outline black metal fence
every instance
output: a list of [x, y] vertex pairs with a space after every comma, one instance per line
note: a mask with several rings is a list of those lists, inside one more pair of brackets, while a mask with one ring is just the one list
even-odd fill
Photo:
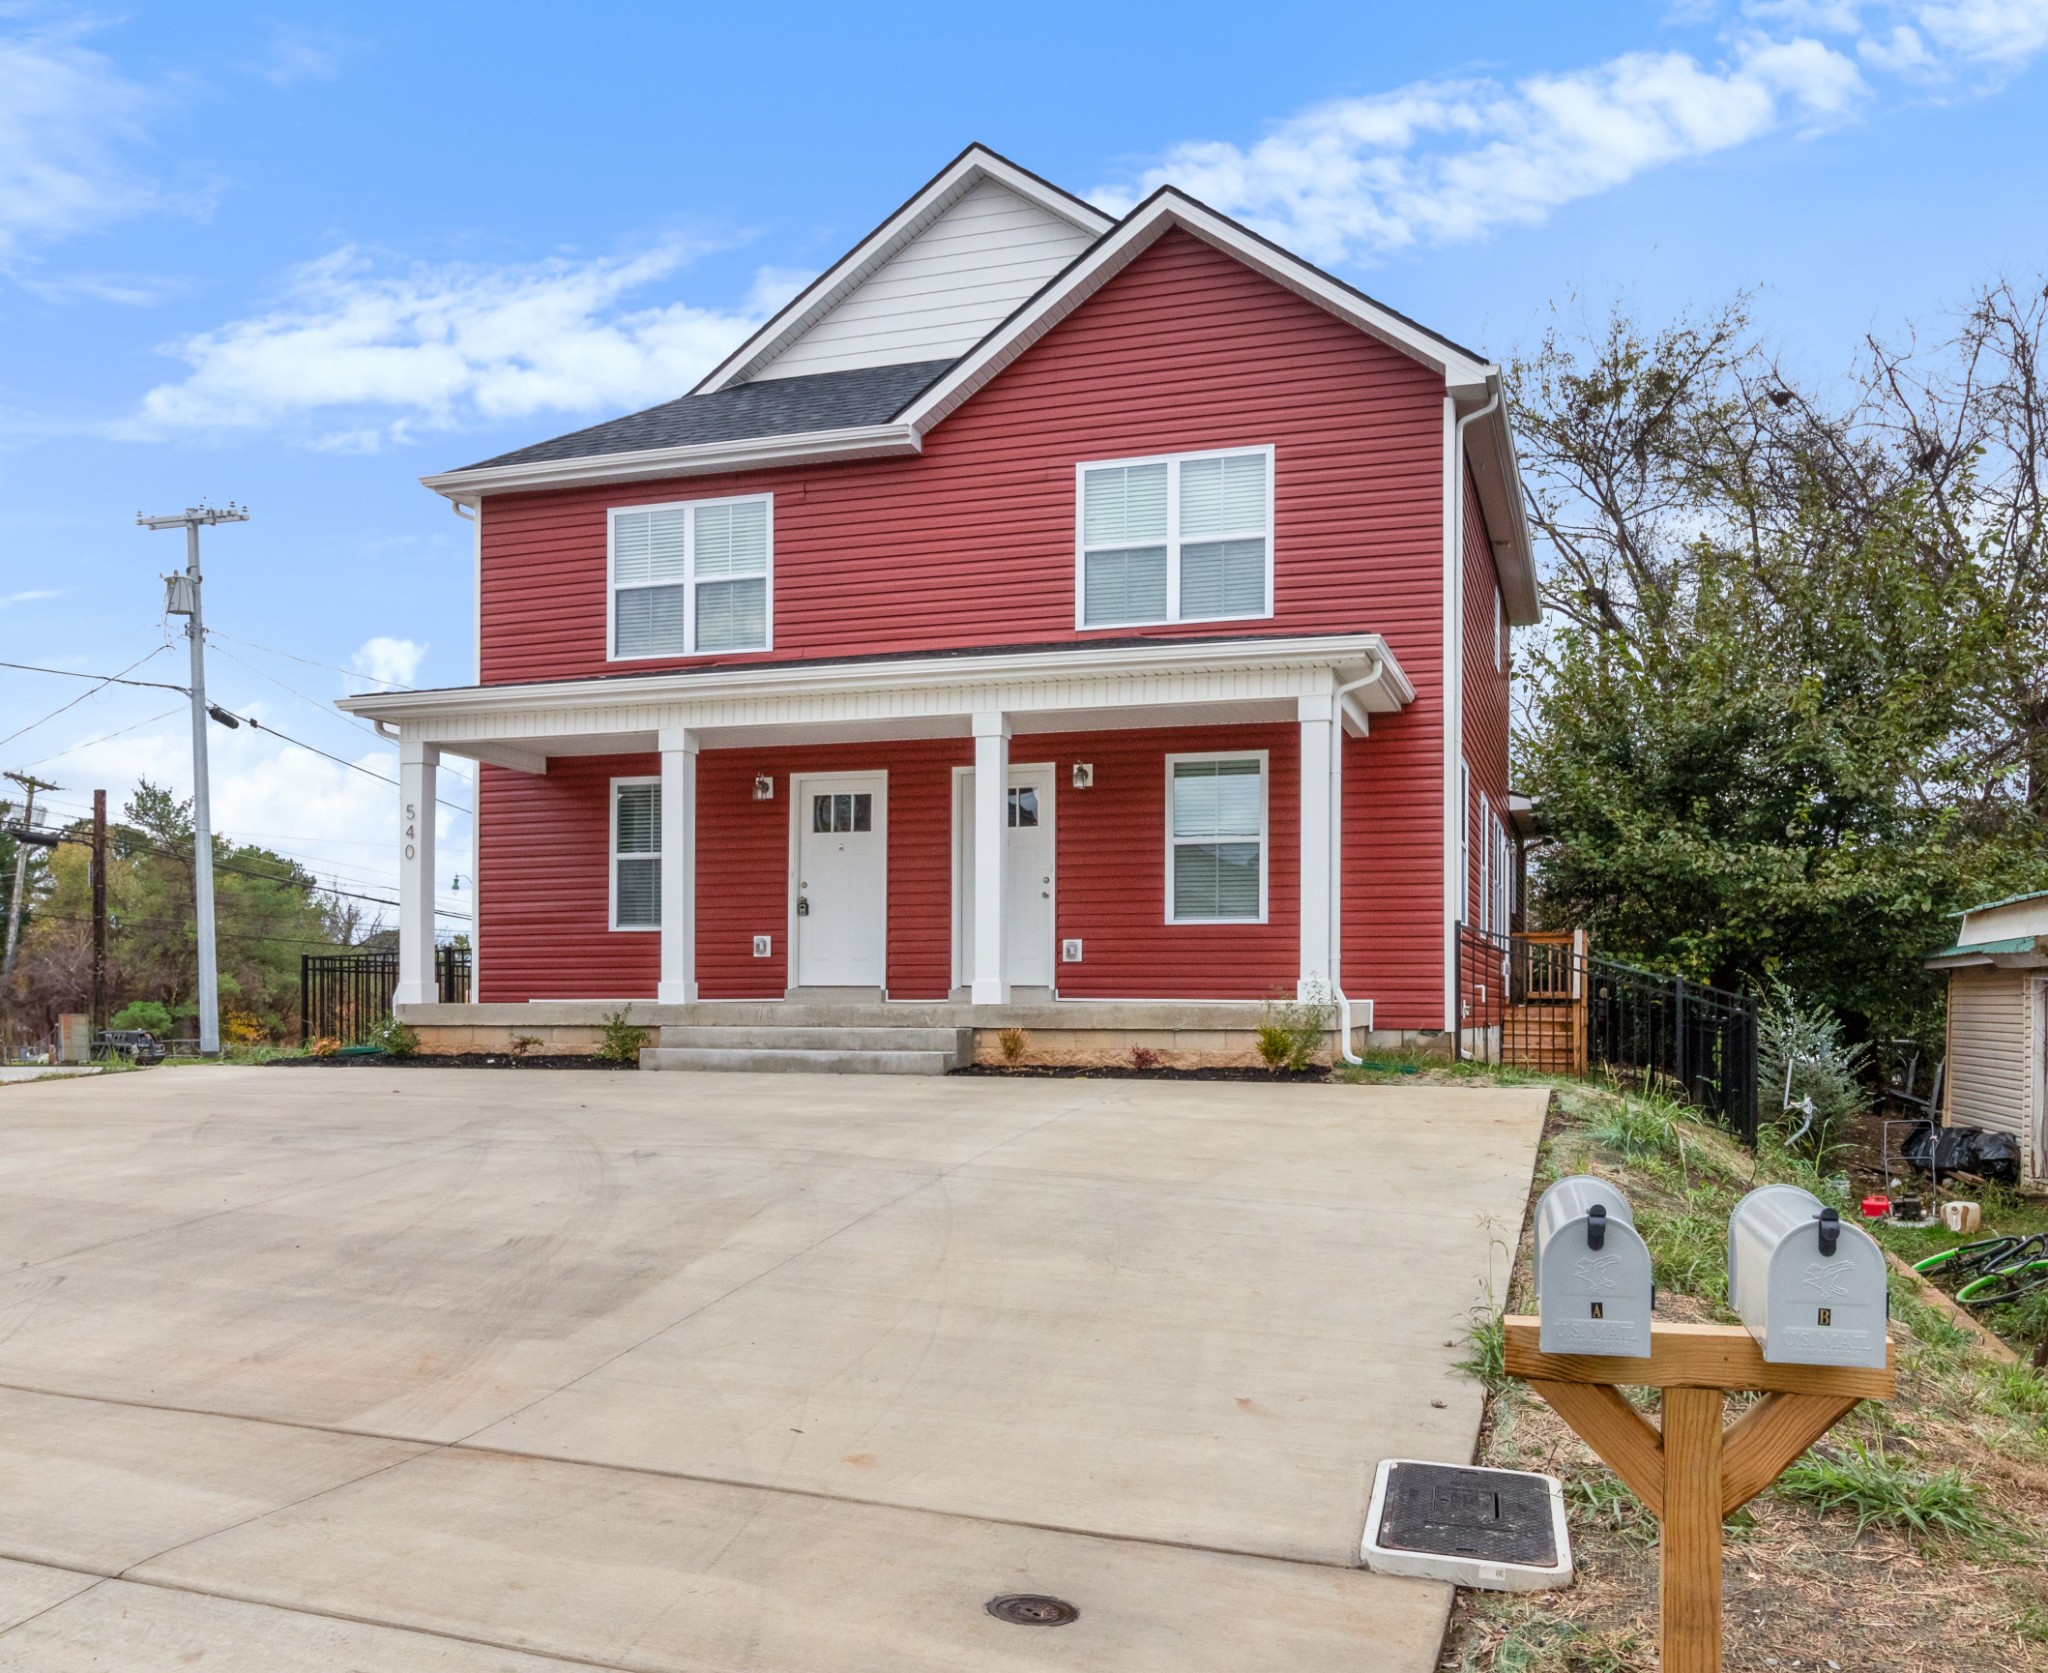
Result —
[[1711, 1113], [1753, 1147], [1758, 1123], [1756, 999], [1588, 955], [1582, 939], [1554, 936], [1493, 937], [1459, 926], [1460, 1027], [1454, 1041], [1459, 1058], [1579, 1075], [1598, 1069], [1639, 1084], [1654, 1084]]
[[[392, 1011], [392, 997], [398, 980], [399, 958], [395, 949], [301, 956], [300, 1041], [331, 1037], [344, 1045], [361, 1044]], [[438, 947], [435, 960], [438, 997], [441, 1003], [467, 1003], [471, 987], [471, 962], [468, 948]]]

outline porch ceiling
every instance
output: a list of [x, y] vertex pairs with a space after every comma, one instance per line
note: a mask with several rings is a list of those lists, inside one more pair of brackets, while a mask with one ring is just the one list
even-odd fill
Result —
[[1348, 730], [1362, 735], [1372, 713], [1391, 713], [1414, 699], [1414, 689], [1379, 634], [1165, 643], [831, 664], [799, 663], [736, 670], [719, 668], [562, 682], [375, 694], [341, 700], [340, 708], [375, 720], [386, 733], [437, 745], [444, 752], [541, 772], [548, 757], [651, 752], [665, 730], [689, 730], [705, 749], [758, 748], [792, 744], [970, 736], [975, 713], [1003, 712], [1015, 734], [1294, 721], [1304, 700], [1335, 700]]

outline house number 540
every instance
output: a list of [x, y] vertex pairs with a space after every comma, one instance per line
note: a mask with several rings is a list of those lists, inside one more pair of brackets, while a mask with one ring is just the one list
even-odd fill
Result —
[[404, 809], [405, 822], [403, 858], [410, 861], [416, 857], [415, 845], [417, 813], [415, 804], [407, 803]]

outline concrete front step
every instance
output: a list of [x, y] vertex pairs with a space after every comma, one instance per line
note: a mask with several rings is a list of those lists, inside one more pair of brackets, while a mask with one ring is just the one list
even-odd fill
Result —
[[731, 1024], [666, 1025], [660, 1029], [659, 1043], [662, 1048], [727, 1048], [832, 1051], [897, 1051], [959, 1053], [965, 1062], [973, 1050], [973, 1030], [953, 1027], [931, 1027]]
[[746, 1047], [664, 1046], [644, 1049], [639, 1063], [643, 1070], [796, 1073], [943, 1075], [956, 1064], [952, 1050], [810, 1049], [787, 1047]]

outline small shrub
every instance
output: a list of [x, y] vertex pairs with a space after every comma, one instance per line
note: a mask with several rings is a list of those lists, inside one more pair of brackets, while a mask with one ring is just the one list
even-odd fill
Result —
[[221, 1033], [230, 1047], [248, 1048], [267, 1042], [269, 1031], [261, 1018], [247, 1011], [229, 1010], [221, 1021]]
[[420, 1047], [420, 1039], [415, 1030], [393, 1016], [387, 1016], [368, 1032], [367, 1043], [372, 1044], [385, 1055], [399, 1059], [406, 1059], [415, 1055]]
[[1891, 1461], [1883, 1451], [1853, 1441], [1845, 1451], [1808, 1454], [1793, 1464], [1780, 1479], [1776, 1490], [1781, 1497], [1811, 1506], [1820, 1513], [1842, 1512], [1854, 1515], [1859, 1529], [1876, 1526], [1907, 1533], [1922, 1539], [1945, 1538], [1983, 1546], [2001, 1543], [2010, 1530], [1982, 1504], [1976, 1488], [1955, 1467], [1935, 1473], [1916, 1471]]
[[523, 1057], [543, 1043], [540, 1037], [524, 1034], [515, 1034], [511, 1039], [509, 1048], [512, 1055], [516, 1057]]
[[[1868, 1045], [1846, 1045], [1839, 1019], [1822, 1003], [1805, 1006], [1783, 984], [1774, 984], [1758, 1011], [1758, 1068], [1760, 1105], [1781, 1126], [1787, 1147], [1823, 1163], [1837, 1146], [1843, 1125], [1868, 1109], [1869, 1098], [1861, 1079], [1869, 1053]], [[1811, 1100], [1810, 1122], [1805, 1106]]]
[[1006, 1066], [1013, 1068], [1020, 1066], [1029, 1044], [1027, 1031], [1021, 1028], [1009, 1027], [998, 1031], [998, 1046]]
[[639, 1057], [652, 1035], [652, 1030], [628, 1022], [626, 1010], [623, 1006], [605, 1017], [602, 1038], [596, 1054], [603, 1060], [615, 1063], [637, 1065]]
[[1132, 1068], [1141, 1071], [1148, 1071], [1156, 1069], [1161, 1066], [1161, 1056], [1156, 1050], [1143, 1046], [1133, 1046], [1130, 1053]]
[[317, 1058], [326, 1058], [335, 1056], [341, 1049], [340, 1039], [330, 1036], [322, 1036], [313, 1040], [308, 1048], [311, 1055]]
[[1325, 992], [1311, 984], [1305, 993], [1297, 999], [1274, 998], [1265, 1005], [1255, 1033], [1255, 1046], [1262, 1061], [1272, 1072], [1299, 1071], [1311, 1066], [1322, 1052], [1336, 1017], [1336, 1006]]
[[146, 1031], [160, 1039], [169, 1037], [174, 1025], [174, 1018], [169, 1008], [158, 1001], [142, 1000], [128, 1002], [109, 1019], [108, 1026], [113, 1029]]

